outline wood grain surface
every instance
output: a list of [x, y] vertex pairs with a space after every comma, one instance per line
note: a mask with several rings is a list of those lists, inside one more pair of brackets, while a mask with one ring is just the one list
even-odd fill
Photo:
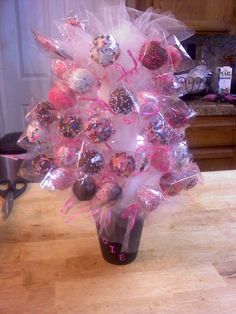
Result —
[[119, 314], [173, 314], [236, 314], [236, 171], [217, 172], [203, 173], [204, 184], [170, 200], [148, 218], [145, 224], [139, 254], [135, 262], [126, 266], [116, 266], [106, 263], [101, 256], [94, 224], [91, 218], [84, 215], [71, 224], [65, 223], [59, 209], [68, 196], [69, 192], [53, 193], [42, 191], [37, 184], [31, 184], [26, 193], [16, 200], [13, 211], [8, 220], [0, 223], [0, 314], [40, 313]]

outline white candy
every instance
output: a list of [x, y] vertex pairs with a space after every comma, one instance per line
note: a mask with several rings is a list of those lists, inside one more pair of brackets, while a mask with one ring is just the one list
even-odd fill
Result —
[[94, 61], [100, 64], [105, 67], [114, 63], [114, 62], [118, 57], [120, 53], [119, 45], [113, 37], [112, 35], [107, 34], [105, 35], [99, 35], [96, 39], [95, 37], [94, 42], [93, 41], [94, 46], [91, 51], [91, 56]]
[[68, 80], [68, 86], [76, 93], [82, 94], [87, 92], [91, 90], [93, 86], [94, 82], [94, 79], [92, 75], [88, 70], [81, 68], [79, 69], [73, 70], [70, 74]]

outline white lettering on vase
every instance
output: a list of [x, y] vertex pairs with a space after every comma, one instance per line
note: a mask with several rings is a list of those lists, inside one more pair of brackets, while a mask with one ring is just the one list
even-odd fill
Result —
[[[108, 243], [110, 242], [106, 239], [108, 238], [102, 237], [102, 240], [103, 244], [107, 246], [107, 244], [109, 248], [109, 252], [113, 254], [116, 254], [115, 246]], [[120, 261], [122, 262], [126, 260], [126, 254], [124, 253], [122, 253], [118, 255]]]

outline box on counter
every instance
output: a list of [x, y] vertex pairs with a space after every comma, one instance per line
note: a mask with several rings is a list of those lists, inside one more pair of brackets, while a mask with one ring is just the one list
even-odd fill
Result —
[[225, 66], [223, 67], [216, 67], [216, 70], [215, 75], [216, 73], [215, 80], [215, 92], [217, 93], [226, 94], [230, 94], [232, 75], [232, 68], [229, 66]]

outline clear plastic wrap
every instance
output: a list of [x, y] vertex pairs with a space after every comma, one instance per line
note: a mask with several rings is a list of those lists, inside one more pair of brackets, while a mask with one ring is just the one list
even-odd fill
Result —
[[68, 222], [72, 222], [79, 217], [81, 212], [88, 212], [95, 219], [99, 238], [103, 254], [115, 254], [109, 259], [115, 263], [126, 263], [136, 256], [145, 217], [156, 209], [167, 198], [194, 187], [200, 180], [199, 170], [192, 160], [184, 138], [184, 133], [195, 113], [178, 97], [183, 94], [180, 84], [176, 81], [174, 73], [191, 67], [193, 63], [183, 48], [180, 42], [193, 34], [170, 14], [159, 14], [149, 9], [143, 12], [127, 8], [121, 0], [114, 5], [102, 0], [97, 11], [91, 11], [83, 4], [79, 4], [79, 8], [57, 24], [60, 39], [49, 39], [35, 32], [34, 36], [38, 45], [52, 57], [53, 82], [46, 101], [35, 101], [27, 116], [28, 125], [20, 140], [20, 144], [28, 149], [20, 174], [32, 181], [41, 182], [41, 187], [50, 191], [69, 189], [72, 193], [60, 211]]

